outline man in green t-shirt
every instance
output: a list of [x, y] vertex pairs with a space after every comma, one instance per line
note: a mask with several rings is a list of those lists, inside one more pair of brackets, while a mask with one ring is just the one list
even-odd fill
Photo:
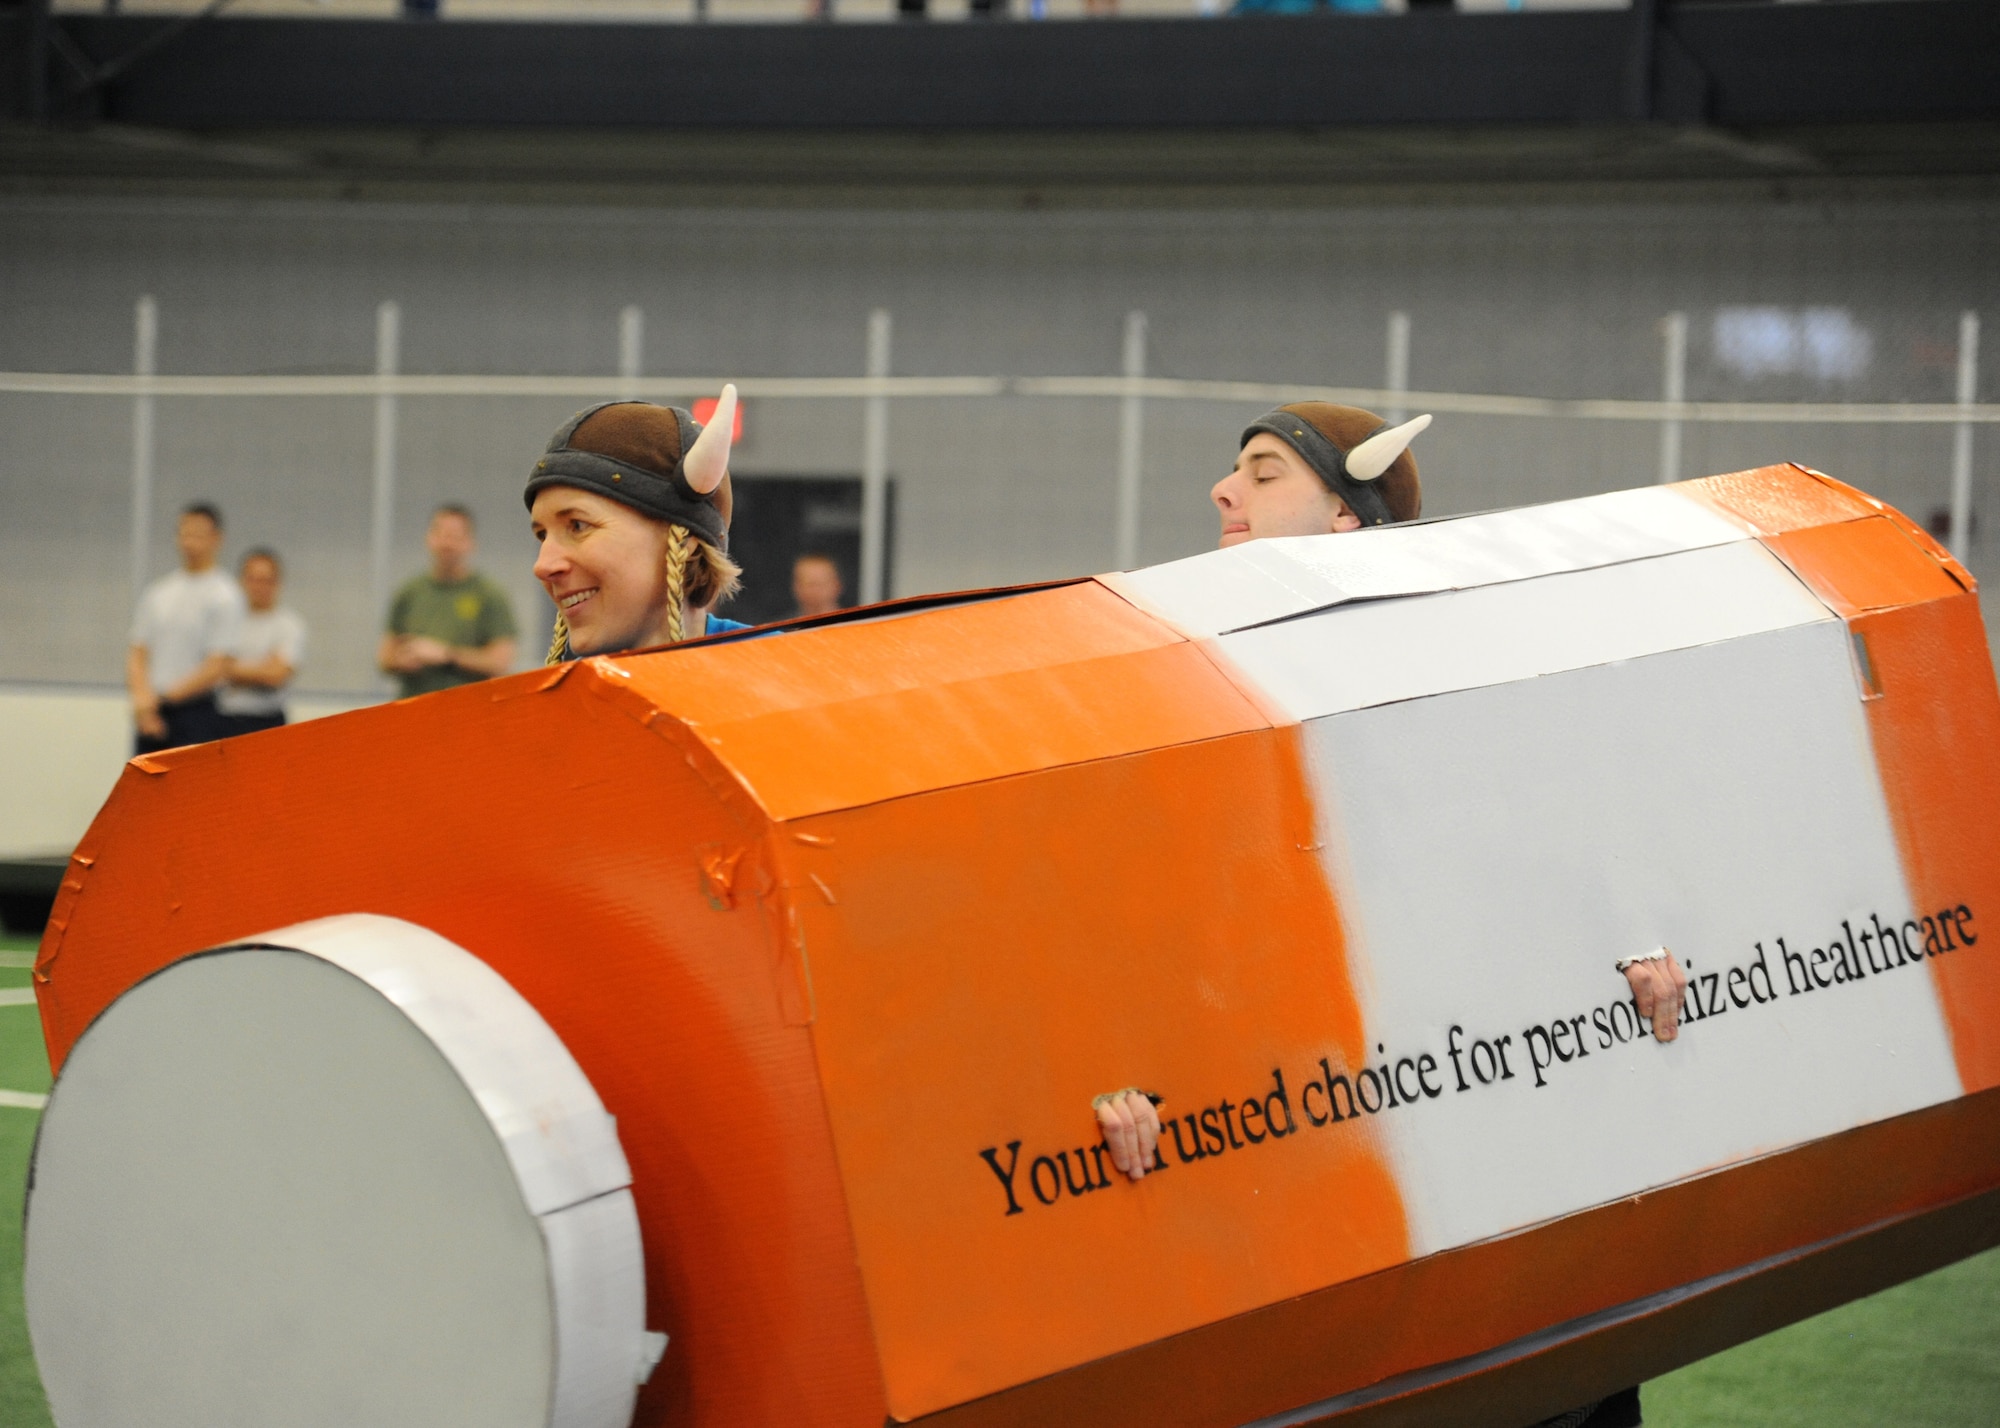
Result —
[[476, 545], [473, 518], [465, 507], [449, 503], [433, 511], [425, 539], [432, 569], [405, 582], [393, 599], [377, 660], [381, 670], [398, 678], [401, 698], [432, 692], [506, 673], [514, 659], [516, 627], [509, 600], [499, 585], [470, 568]]

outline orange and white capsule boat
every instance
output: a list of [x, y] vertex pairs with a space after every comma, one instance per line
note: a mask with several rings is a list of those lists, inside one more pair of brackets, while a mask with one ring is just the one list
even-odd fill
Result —
[[[1527, 1423], [2000, 1241], [2000, 705], [1971, 577], [1897, 512], [1815, 472], [1779, 467], [1514, 511], [1228, 549], [1122, 576], [868, 609], [828, 623], [559, 667], [247, 738], [133, 760], [71, 862], [35, 971], [56, 1080], [36, 1153], [25, 1244], [30, 1327], [57, 1423], [788, 1427]], [[1135, 1184], [1108, 1171], [1090, 1098], [1136, 1082], [1163, 1097], [1161, 1168]], [[1671, 1045], [1650, 1039], [1614, 963], [1664, 945], [1692, 971], [1688, 1024]]]

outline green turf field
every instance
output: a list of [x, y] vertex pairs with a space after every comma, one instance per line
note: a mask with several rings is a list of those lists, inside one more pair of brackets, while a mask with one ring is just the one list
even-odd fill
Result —
[[[1645, 1386], [1643, 1398], [1647, 1423], [1674, 1428], [1988, 1428], [2000, 1423], [2000, 1249], [1718, 1355]], [[34, 1111], [0, 1107], [0, 1335], [0, 1428], [49, 1424], [28, 1344], [20, 1298], [20, 1217], [12, 1208], [20, 1203], [33, 1134]], [[0, 1006], [0, 1089], [46, 1093], [49, 1077], [33, 1008]], [[27, 941], [0, 939], [0, 988], [29, 985]]]
[[[0, 1106], [0, 1425], [44, 1425], [50, 1422], [28, 1344], [20, 1291], [21, 1266], [20, 1213], [27, 1164], [32, 1146], [36, 1112]], [[50, 1077], [33, 1006], [0, 1006], [0, 1089], [46, 1093]], [[33, 943], [0, 938], [0, 989], [29, 987]]]

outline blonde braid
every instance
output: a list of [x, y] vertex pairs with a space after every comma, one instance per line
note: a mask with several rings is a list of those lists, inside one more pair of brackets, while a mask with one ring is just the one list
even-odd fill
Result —
[[566, 656], [569, 632], [565, 616], [559, 607], [555, 617], [551, 642], [545, 660], [545, 666], [551, 666], [562, 662]]
[[677, 524], [669, 524], [666, 552], [667, 597], [668, 604], [667, 619], [670, 642], [680, 642], [685, 638], [684, 619], [684, 598], [687, 564], [697, 550], [698, 543], [687, 529]]

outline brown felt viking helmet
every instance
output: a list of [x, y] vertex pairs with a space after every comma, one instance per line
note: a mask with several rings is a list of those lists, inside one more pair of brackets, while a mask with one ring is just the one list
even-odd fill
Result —
[[1265, 432], [1288, 444], [1309, 465], [1331, 492], [1340, 497], [1367, 527], [1416, 519], [1421, 512], [1421, 487], [1416, 463], [1408, 448], [1411, 440], [1431, 423], [1428, 414], [1395, 426], [1365, 409], [1322, 402], [1301, 402], [1279, 407], [1251, 424], [1242, 434], [1240, 446]]
[[625, 504], [651, 517], [686, 527], [718, 549], [725, 550], [733, 500], [728, 474], [730, 441], [737, 404], [734, 384], [724, 386], [711, 422], [705, 427], [683, 409], [633, 401], [603, 403], [580, 412], [556, 432], [529, 477], [523, 501], [531, 507], [537, 492], [550, 485], [571, 485]]

